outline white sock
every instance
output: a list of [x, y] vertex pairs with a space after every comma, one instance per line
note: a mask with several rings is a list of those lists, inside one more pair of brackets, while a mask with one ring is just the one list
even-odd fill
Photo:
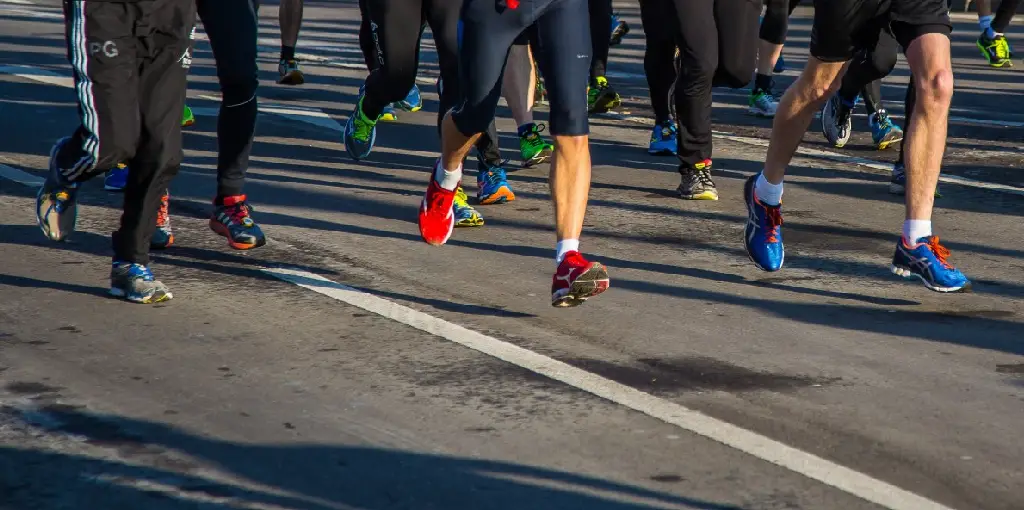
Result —
[[451, 191], [454, 191], [461, 183], [463, 166], [460, 164], [455, 170], [451, 171], [445, 169], [439, 160], [436, 166], [434, 176], [435, 181], [444, 189]]
[[783, 193], [783, 183], [773, 184], [767, 181], [762, 171], [755, 182], [755, 192], [758, 200], [767, 205], [773, 206], [777, 206], [781, 204], [781, 200]]
[[980, 28], [982, 32], [986, 32], [989, 30], [994, 19], [994, 15], [988, 15], [986, 16], [979, 16], [978, 20]]
[[568, 252], [579, 250], [579, 239], [564, 239], [556, 243], [556, 265], [560, 264]]
[[921, 237], [928, 237], [932, 235], [932, 222], [929, 220], [906, 220], [903, 225], [902, 232], [905, 243], [912, 244], [916, 243]]

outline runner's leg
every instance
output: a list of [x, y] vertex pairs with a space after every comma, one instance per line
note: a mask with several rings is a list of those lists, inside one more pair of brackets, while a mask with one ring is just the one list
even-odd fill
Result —
[[675, 15], [671, 0], [645, 0], [640, 3], [641, 22], [644, 30], [646, 46], [644, 60], [644, 68], [655, 118], [655, 125], [652, 130], [648, 151], [651, 154], [675, 154], [677, 150], [677, 127], [670, 108], [670, 97], [672, 86], [676, 79], [676, 72], [673, 59], [677, 41], [677, 28], [673, 19]]
[[281, 35], [281, 49], [279, 69], [279, 84], [298, 85], [304, 83], [304, 78], [295, 58], [295, 51], [303, 17], [304, 0], [280, 0], [279, 7], [279, 24]]

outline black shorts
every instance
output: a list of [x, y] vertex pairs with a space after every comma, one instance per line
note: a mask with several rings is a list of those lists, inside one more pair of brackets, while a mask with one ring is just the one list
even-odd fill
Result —
[[551, 134], [572, 136], [588, 134], [587, 103], [586, 92], [590, 66], [591, 45], [589, 24], [579, 22], [589, 17], [587, 0], [520, 0], [517, 10], [499, 7], [497, 0], [464, 0], [462, 8], [463, 39], [459, 49], [460, 100], [453, 112], [453, 119], [460, 132], [468, 136], [483, 132], [493, 118], [500, 94], [505, 63], [511, 45], [529, 29], [536, 34], [535, 58], [545, 79], [550, 107], [549, 123]]
[[928, 33], [950, 34], [952, 30], [946, 0], [814, 0], [814, 19], [810, 45], [811, 55], [820, 60], [828, 62], [843, 62], [851, 59], [857, 51], [873, 49], [882, 30], [888, 30], [904, 50], [915, 39]]

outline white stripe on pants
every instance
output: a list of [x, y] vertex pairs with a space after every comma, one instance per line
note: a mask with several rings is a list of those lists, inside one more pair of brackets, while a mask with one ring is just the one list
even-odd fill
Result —
[[84, 153], [83, 157], [69, 169], [60, 169], [66, 179], [73, 181], [83, 173], [92, 169], [98, 160], [100, 143], [99, 135], [100, 131], [99, 120], [93, 96], [93, 84], [88, 72], [89, 62], [88, 45], [86, 29], [86, 0], [72, 0], [71, 5], [71, 28], [70, 45], [71, 62], [78, 78], [75, 86], [78, 100], [82, 113], [82, 125], [88, 133], [83, 143], [82, 149]]

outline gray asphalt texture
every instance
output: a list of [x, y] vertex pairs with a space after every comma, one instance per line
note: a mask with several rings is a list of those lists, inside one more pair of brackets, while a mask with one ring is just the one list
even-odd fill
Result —
[[[445, 248], [431, 248], [418, 239], [415, 214], [436, 152], [435, 56], [426, 38], [422, 70], [425, 109], [379, 126], [377, 149], [367, 161], [351, 162], [336, 130], [268, 112], [261, 116], [246, 190], [272, 243], [254, 252], [234, 252], [206, 226], [215, 184], [216, 118], [204, 115], [185, 133], [186, 162], [171, 191], [177, 246], [157, 254], [152, 269], [175, 291], [174, 301], [149, 308], [106, 298], [110, 232], [116, 228], [121, 197], [92, 182], [83, 191], [78, 233], [65, 245], [47, 243], [33, 222], [34, 189], [0, 178], [0, 509], [589, 509], [866, 509], [879, 507], [798, 474], [474, 351], [268, 276], [258, 268], [283, 264], [312, 272], [675, 402], [959, 509], [1021, 510], [1024, 489], [1024, 196], [944, 183], [934, 219], [937, 232], [977, 287], [974, 294], [940, 295], [889, 275], [888, 266], [903, 216], [902, 200], [887, 193], [885, 172], [822, 158], [797, 157], [786, 180], [786, 269], [771, 275], [753, 269], [741, 246], [743, 180], [759, 168], [764, 148], [716, 138], [715, 177], [722, 200], [690, 203], [675, 198], [675, 160], [647, 156], [648, 126], [608, 116], [592, 118], [594, 177], [582, 250], [611, 268], [612, 290], [576, 310], [553, 309], [547, 301], [554, 254], [546, 167], [509, 170], [516, 202], [480, 208], [487, 226], [457, 231]], [[975, 48], [976, 22], [958, 16], [953, 40], [957, 86], [952, 115], [974, 121], [952, 121], [944, 174], [1024, 187], [1024, 110], [1024, 62], [1005, 70], [989, 70]], [[356, 41], [358, 9], [346, 2], [308, 2], [299, 49], [309, 83], [297, 88], [276, 85], [276, 4], [261, 9], [261, 103], [319, 109], [343, 123], [364, 75]], [[0, 163], [41, 176], [50, 145], [75, 125], [74, 95], [66, 88], [0, 73]], [[0, 65], [32, 65], [68, 75], [57, 3], [0, 3]], [[650, 116], [642, 70], [643, 38], [635, 2], [615, 2], [633, 30], [613, 52], [610, 69], [630, 116]], [[715, 129], [764, 139], [771, 122], [744, 115], [745, 91], [716, 91]], [[190, 78], [189, 103], [200, 111], [216, 109], [217, 86], [209, 46], [200, 41]], [[850, 147], [829, 150], [813, 125], [804, 146], [888, 162], [897, 154], [872, 150], [865, 116], [857, 115]], [[793, 80], [806, 58], [810, 12], [801, 7], [793, 21], [780, 89]], [[900, 122], [907, 70], [904, 59], [882, 90]], [[514, 126], [506, 109], [499, 108], [502, 145], [515, 160]], [[475, 195], [474, 163], [467, 164], [466, 191]], [[1020, 21], [1009, 37], [1024, 46]]]

